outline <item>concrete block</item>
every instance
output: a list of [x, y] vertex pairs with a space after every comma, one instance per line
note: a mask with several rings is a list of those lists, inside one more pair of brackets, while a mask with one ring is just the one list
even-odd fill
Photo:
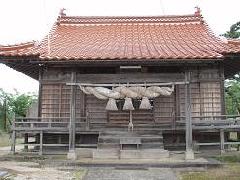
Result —
[[140, 153], [141, 155], [140, 159], [141, 158], [142, 159], [155, 159], [168, 158], [169, 156], [169, 151], [162, 149], [142, 149]]
[[140, 152], [142, 150], [120, 150], [120, 159], [139, 159], [141, 157]]
[[93, 150], [95, 149], [89, 148], [78, 148], [76, 149], [77, 157], [80, 158], [93, 158]]
[[67, 154], [67, 159], [72, 160], [77, 160], [77, 154], [75, 150], [70, 150]]
[[93, 159], [119, 159], [119, 150], [117, 149], [94, 149], [93, 152]]
[[194, 152], [191, 150], [186, 150], [185, 155], [185, 160], [194, 160]]

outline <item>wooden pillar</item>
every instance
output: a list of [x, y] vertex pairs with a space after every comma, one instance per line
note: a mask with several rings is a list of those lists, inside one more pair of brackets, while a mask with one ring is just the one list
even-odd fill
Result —
[[[76, 86], [71, 86], [71, 90], [70, 107], [70, 115], [69, 132], [69, 148], [68, 159], [76, 160], [75, 144], [76, 126], [75, 121], [76, 123]], [[71, 81], [72, 83], [76, 82], [76, 72], [72, 72], [71, 75]]]
[[41, 103], [42, 99], [42, 79], [43, 73], [43, 69], [40, 65], [39, 70], [39, 75], [38, 79], [39, 83], [39, 87], [38, 100], [38, 117], [41, 117], [41, 113], [42, 101]]
[[224, 143], [225, 142], [224, 129], [220, 129], [220, 150], [221, 154], [225, 152]]
[[11, 138], [11, 150], [12, 154], [15, 154], [15, 150], [16, 140], [16, 132], [17, 131], [13, 130]]
[[130, 110], [129, 113], [129, 120], [128, 131], [131, 131], [129, 130], [133, 131], [134, 126], [132, 121], [133, 119], [132, 110]]
[[43, 155], [43, 131], [40, 131], [40, 144], [39, 151], [39, 155]]
[[185, 72], [185, 82], [190, 82], [186, 84], [185, 85], [185, 119], [186, 123], [185, 127], [186, 143], [186, 148], [185, 159], [187, 160], [194, 159], [193, 147], [192, 136], [192, 126], [191, 105], [191, 88], [190, 83], [191, 79], [191, 75], [189, 70], [188, 70], [186, 71]]
[[221, 95], [221, 113], [222, 115], [226, 115], [226, 111], [225, 100], [225, 94], [224, 79], [225, 81], [224, 73], [224, 69], [223, 64], [220, 68], [220, 74], [219, 72], [220, 80]]
[[[40, 66], [39, 69], [39, 74], [38, 78], [39, 84], [38, 101], [38, 117], [41, 117], [42, 111], [42, 82], [43, 70], [43, 66]], [[38, 135], [38, 132], [35, 136], [35, 142], [38, 144], [40, 144], [40, 135]], [[34, 149], [39, 150], [40, 147], [39, 146], [35, 146]]]
[[15, 123], [16, 119], [14, 114], [14, 118], [12, 124], [12, 129], [11, 144], [11, 150], [12, 154], [15, 154], [15, 150], [16, 140], [16, 136]]

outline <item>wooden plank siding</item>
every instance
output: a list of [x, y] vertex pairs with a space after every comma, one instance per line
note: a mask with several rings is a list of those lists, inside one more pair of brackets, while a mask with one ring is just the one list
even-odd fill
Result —
[[161, 124], [171, 124], [171, 126], [174, 122], [172, 121], [175, 120], [175, 93], [174, 93], [170, 96], [161, 96], [157, 98], [154, 99], [154, 108], [153, 106], [154, 118], [155, 122]]
[[[151, 110], [142, 110], [136, 109], [132, 112], [133, 124], [153, 124], [154, 122], [153, 111]], [[112, 123], [123, 124], [127, 124], [129, 123], [130, 113], [129, 111], [111, 111], [113, 112], [109, 112], [109, 123], [114, 124]]]
[[88, 116], [90, 123], [107, 123], [107, 112], [105, 108], [107, 102], [106, 100], [102, 100], [98, 99], [92, 95], [86, 95], [86, 111], [88, 112]]

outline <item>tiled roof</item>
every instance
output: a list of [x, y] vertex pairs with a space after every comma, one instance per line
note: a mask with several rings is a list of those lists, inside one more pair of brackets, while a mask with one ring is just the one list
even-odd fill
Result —
[[122, 60], [157, 59], [155, 60], [180, 59], [217, 59], [222, 58], [226, 54], [240, 53], [240, 46], [233, 43], [227, 43], [216, 37], [210, 30], [199, 13], [192, 15], [179, 16], [137, 17], [92, 17], [60, 16], [47, 37], [43, 41], [38, 44], [34, 42], [12, 46], [0, 46], [0, 56], [26, 56], [35, 55], [45, 60]]

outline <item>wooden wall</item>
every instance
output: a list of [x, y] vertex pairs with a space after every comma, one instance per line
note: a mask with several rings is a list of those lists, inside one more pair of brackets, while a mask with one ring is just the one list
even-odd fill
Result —
[[[220, 115], [222, 112], [221, 97], [222, 99], [221, 89], [222, 87], [221, 80], [222, 75], [219, 69], [215, 67], [210, 69], [206, 67], [202, 68], [197, 68], [191, 69], [191, 86], [192, 108], [192, 116], [205, 116]], [[56, 69], [52, 70], [44, 71], [42, 82], [41, 117], [70, 117], [70, 87], [65, 84], [70, 81], [70, 71], [64, 71], [59, 69], [59, 73]], [[177, 85], [172, 95], [168, 97], [160, 97], [155, 99], [153, 103], [153, 110], [137, 110], [133, 111], [133, 121], [136, 123], [154, 123], [175, 125], [176, 120], [180, 120], [180, 116], [185, 116], [185, 95], [184, 91], [185, 89], [184, 85]], [[90, 121], [93, 123], [108, 123], [112, 124], [123, 123], [127, 123], [129, 116], [129, 112], [123, 111], [111, 112], [107, 112], [105, 108], [107, 101], [99, 100], [93, 96], [85, 95], [77, 87], [76, 112], [77, 121], [81, 117], [86, 116], [86, 112], [88, 112]], [[152, 73], [122, 74], [85, 74], [77, 73], [77, 82], [100, 83], [122, 83], [127, 81], [139, 83], [146, 82], [165, 82], [184, 81], [184, 73], [174, 73], [170, 74]]]

